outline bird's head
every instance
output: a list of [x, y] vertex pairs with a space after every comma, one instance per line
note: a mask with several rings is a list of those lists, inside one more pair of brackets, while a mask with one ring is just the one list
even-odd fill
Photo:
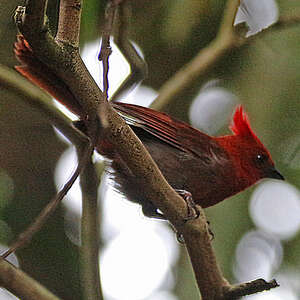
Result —
[[221, 142], [232, 160], [238, 175], [247, 185], [251, 185], [263, 178], [271, 178], [284, 180], [284, 178], [276, 169], [273, 161], [269, 152], [259, 139], [251, 128], [249, 120], [247, 115], [244, 111], [242, 106], [240, 104], [235, 111], [230, 128], [233, 133], [233, 135], [221, 137]]

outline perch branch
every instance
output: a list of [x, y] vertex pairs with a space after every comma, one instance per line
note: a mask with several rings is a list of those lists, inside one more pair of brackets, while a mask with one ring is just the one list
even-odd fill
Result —
[[[210, 241], [210, 236], [207, 230], [205, 217], [190, 221], [186, 223], [183, 221], [187, 213], [186, 205], [182, 198], [173, 190], [165, 179], [147, 151], [146, 151], [141, 142], [137, 140], [133, 132], [113, 110], [110, 106], [106, 106], [106, 114], [109, 126], [107, 129], [109, 138], [113, 143], [116, 150], [122, 157], [130, 169], [140, 180], [139, 184], [146, 192], [149, 198], [163, 213], [169, 221], [173, 224], [177, 231], [182, 233], [186, 242], [186, 245], [189, 251], [194, 270], [203, 299], [214, 299], [216, 293], [221, 293], [226, 282], [217, 264], [216, 259]], [[204, 211], [200, 210], [202, 216]], [[209, 270], [209, 274], [204, 273]]]
[[[44, 63], [51, 67], [55, 74], [65, 82], [71, 91], [77, 98], [86, 114], [93, 119], [97, 112], [100, 117], [106, 115], [105, 134], [114, 145], [115, 149], [122, 157], [128, 166], [140, 181], [140, 187], [146, 191], [151, 202], [160, 209], [176, 228], [184, 236], [198, 284], [203, 299], [224, 299], [224, 290], [229, 289], [229, 285], [223, 276], [217, 264], [211, 244], [203, 211], [200, 208], [201, 218], [187, 222], [183, 221], [186, 216], [186, 205], [182, 198], [173, 190], [165, 179], [149, 154], [134, 133], [108, 103], [100, 90], [87, 72], [78, 58], [78, 51], [71, 45], [56, 43], [44, 29], [35, 35], [36, 28], [30, 24], [31, 29], [27, 26], [19, 26], [26, 39], [30, 38], [29, 42], [33, 49]], [[212, 54], [207, 52], [202, 58], [202, 64], [210, 66], [215, 62], [211, 55], [218, 55], [217, 46]], [[238, 1], [230, 1], [227, 9], [227, 13], [235, 14]], [[209, 270], [209, 274], [205, 273]]]

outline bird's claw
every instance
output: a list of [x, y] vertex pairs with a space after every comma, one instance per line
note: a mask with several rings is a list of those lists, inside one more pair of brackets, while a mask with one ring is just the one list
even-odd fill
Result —
[[199, 217], [200, 213], [194, 201], [193, 202], [192, 194], [186, 190], [176, 189], [175, 191], [183, 198], [187, 205], [187, 215], [184, 219], [184, 223], [185, 222], [196, 219]]

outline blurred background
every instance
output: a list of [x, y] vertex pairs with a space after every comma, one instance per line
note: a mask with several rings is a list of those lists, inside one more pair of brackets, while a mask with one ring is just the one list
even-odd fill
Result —
[[[264, 34], [224, 57], [206, 76], [202, 77], [175, 99], [164, 110], [173, 115], [212, 135], [228, 134], [228, 124], [236, 104], [242, 103], [248, 113], [253, 128], [270, 151], [278, 169], [285, 176], [286, 181], [265, 180], [238, 195], [206, 210], [214, 236], [213, 244], [220, 264], [226, 278], [233, 283], [262, 278], [269, 280], [275, 277], [280, 284], [280, 288], [253, 296], [247, 299], [280, 299], [293, 300], [300, 299], [300, 112], [300, 24]], [[177, 242], [174, 232], [167, 222], [148, 219], [142, 215], [140, 207], [123, 199], [110, 188], [107, 178], [103, 174], [99, 192], [101, 235], [100, 270], [105, 299], [116, 300], [171, 300], [198, 299], [198, 292], [185, 248]], [[18, 95], [0, 86], [0, 240], [3, 249], [26, 227], [70, 176], [76, 165], [75, 151], [68, 141]], [[192, 58], [216, 36], [226, 1], [188, 0], [156, 0], [148, 1], [132, 0], [132, 9], [130, 37], [144, 57], [149, 66], [149, 76], [143, 83], [119, 100], [142, 105], [151, 105], [163, 83]], [[79, 278], [79, 264], [81, 193], [76, 183], [61, 206], [28, 246], [11, 257], [12, 262], [19, 266], [63, 299], [82, 299]], [[101, 87], [101, 65], [97, 62], [103, 19], [105, 1], [91, 0], [84, 2], [82, 21], [81, 44], [81, 54], [90, 71]], [[250, 0], [243, 2], [235, 22], [247, 22], [250, 36], [275, 22], [279, 15], [300, 14], [300, 3], [296, 1]], [[12, 19], [15, 7], [24, 3], [12, 0], [4, 4], [0, 12], [0, 63], [12, 67], [17, 64], [12, 51], [16, 32]], [[113, 43], [113, 53], [110, 59], [110, 95], [130, 72], [128, 64]], [[50, 1], [48, 11], [51, 27], [55, 32], [58, 5], [57, 1]], [[15, 299], [12, 295], [2, 290], [1, 299]], [[95, 155], [95, 161], [100, 170], [103, 162], [101, 156]]]

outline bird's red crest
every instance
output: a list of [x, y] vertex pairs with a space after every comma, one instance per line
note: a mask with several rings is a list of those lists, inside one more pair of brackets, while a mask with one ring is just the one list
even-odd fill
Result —
[[230, 126], [230, 128], [235, 135], [241, 136], [245, 137], [250, 136], [257, 138], [250, 126], [249, 118], [243, 109], [242, 105], [239, 105], [236, 109], [234, 114], [233, 117], [232, 122]]

